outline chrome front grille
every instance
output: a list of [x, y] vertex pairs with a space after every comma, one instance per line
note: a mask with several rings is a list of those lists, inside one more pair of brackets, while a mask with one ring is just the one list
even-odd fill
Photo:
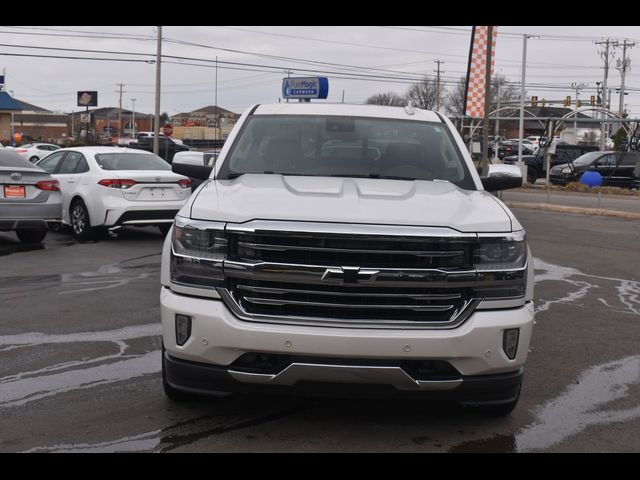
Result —
[[463, 242], [451, 242], [436, 238], [428, 239], [356, 238], [338, 235], [310, 236], [296, 235], [284, 236], [254, 235], [239, 235], [237, 242], [237, 258], [244, 259], [290, 263], [368, 267], [413, 268], [457, 268], [468, 266], [471, 261], [470, 244]]
[[227, 226], [226, 234], [229, 244], [229, 255], [223, 266], [227, 287], [218, 290], [228, 307], [240, 318], [250, 321], [369, 328], [452, 328], [462, 323], [473, 311], [480, 301], [472, 296], [478, 274], [471, 264], [476, 235], [435, 228], [315, 224], [296, 222], [250, 222], [241, 226]]

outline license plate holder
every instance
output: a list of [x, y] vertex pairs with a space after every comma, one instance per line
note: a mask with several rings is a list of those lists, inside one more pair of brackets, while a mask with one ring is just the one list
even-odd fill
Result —
[[4, 198], [26, 198], [26, 190], [24, 185], [4, 185]]

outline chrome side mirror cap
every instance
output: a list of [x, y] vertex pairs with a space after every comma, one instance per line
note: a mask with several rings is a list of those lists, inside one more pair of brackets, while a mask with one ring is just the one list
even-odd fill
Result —
[[517, 165], [499, 164], [490, 164], [488, 174], [486, 177], [480, 177], [484, 188], [488, 191], [496, 191], [521, 187], [523, 183], [523, 179], [521, 171]]

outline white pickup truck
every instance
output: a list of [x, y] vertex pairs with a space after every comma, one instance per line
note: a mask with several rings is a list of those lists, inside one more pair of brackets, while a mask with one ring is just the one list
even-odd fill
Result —
[[162, 373], [165, 392], [172, 399], [237, 392], [288, 393], [316, 395], [410, 395], [449, 400], [498, 415], [510, 413], [518, 401], [533, 324], [533, 266], [523, 227], [505, 205], [489, 192], [519, 186], [523, 179], [503, 173], [480, 179], [461, 138], [449, 120], [438, 113], [419, 109], [362, 105], [294, 103], [254, 106], [243, 114], [212, 167], [201, 159], [175, 159], [174, 172], [205, 180], [178, 214], [164, 245], [162, 261], [161, 318], [163, 329]]

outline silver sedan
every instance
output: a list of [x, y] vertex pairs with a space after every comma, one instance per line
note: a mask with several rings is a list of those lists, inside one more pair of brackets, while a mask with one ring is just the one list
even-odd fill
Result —
[[33, 243], [40, 242], [47, 236], [47, 223], [57, 223], [61, 221], [62, 207], [62, 200], [58, 182], [49, 174], [12, 151], [5, 149], [0, 149], [0, 231], [15, 231], [20, 241], [26, 243]]

